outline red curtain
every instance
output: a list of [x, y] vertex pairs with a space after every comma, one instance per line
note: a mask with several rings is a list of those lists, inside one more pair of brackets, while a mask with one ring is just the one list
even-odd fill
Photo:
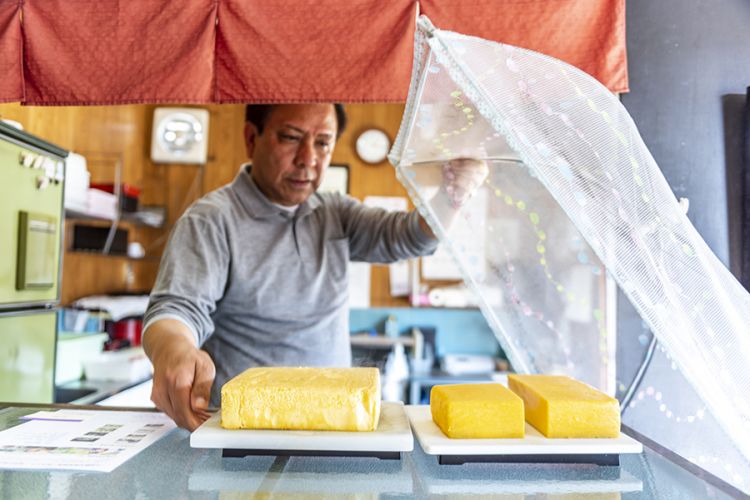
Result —
[[526, 48], [558, 58], [578, 67], [596, 78], [611, 90], [617, 92], [628, 92], [625, 19], [625, 0], [420, 0], [420, 11], [428, 17], [436, 28], [453, 31]]
[[19, 0], [0, 0], [0, 67], [3, 71], [3, 75], [0, 79], [0, 102], [23, 101], [22, 45]]
[[340, 101], [355, 102], [405, 100], [411, 71], [416, 11], [416, 2], [412, 0], [296, 0], [267, 0], [252, 2], [245, 0], [222, 0], [220, 5], [217, 43], [216, 102]]
[[5, 75], [0, 81], [0, 101], [17, 101], [37, 105], [153, 103], [261, 102], [309, 101], [371, 102], [405, 101], [411, 71], [416, 10], [428, 15], [436, 27], [526, 47], [563, 59], [592, 74], [613, 91], [627, 91], [625, 40], [625, 0], [419, 0], [373, 0], [10, 0], [0, 0], [0, 59]]
[[106, 0], [24, 0], [23, 13], [25, 60], [26, 104], [118, 104], [138, 102], [210, 102], [212, 91], [217, 0], [166, 1]]

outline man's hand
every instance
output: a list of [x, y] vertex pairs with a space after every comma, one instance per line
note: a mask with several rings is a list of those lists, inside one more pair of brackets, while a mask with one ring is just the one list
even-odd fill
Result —
[[466, 158], [460, 158], [445, 162], [442, 167], [443, 171], [443, 184], [442, 188], [450, 201], [451, 205], [456, 209], [461, 207], [471, 198], [486, 179], [489, 172], [488, 167], [485, 161]]
[[[467, 158], [459, 158], [444, 162], [442, 168], [443, 181], [439, 191], [430, 202], [430, 206], [443, 228], [449, 228], [461, 208], [476, 192], [485, 181], [489, 173], [488, 165], [482, 160]], [[435, 238], [437, 237], [423, 217], [418, 220], [422, 229], [428, 234]]]
[[154, 367], [153, 387], [151, 397], [157, 408], [169, 415], [179, 426], [193, 431], [209, 418], [208, 407], [210, 392], [215, 376], [215, 366], [209, 355], [196, 347], [192, 332], [182, 323], [176, 320], [166, 319], [160, 320], [149, 326], [148, 333], [144, 338], [144, 347]]

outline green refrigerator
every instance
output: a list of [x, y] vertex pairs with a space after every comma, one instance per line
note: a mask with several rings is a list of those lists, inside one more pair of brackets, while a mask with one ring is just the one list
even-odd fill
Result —
[[0, 122], [0, 241], [2, 245], [2, 258], [0, 262], [0, 401], [52, 403], [54, 395], [54, 366], [56, 343], [56, 309], [59, 305], [62, 247], [64, 175], [66, 151], [35, 136]]

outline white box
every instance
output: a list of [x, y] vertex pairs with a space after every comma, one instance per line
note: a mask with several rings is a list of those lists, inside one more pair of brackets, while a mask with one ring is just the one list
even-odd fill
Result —
[[71, 151], [65, 161], [64, 208], [82, 212], [87, 211], [88, 200], [88, 196], [87, 192], [90, 184], [90, 174], [87, 168], [86, 159], [82, 156]]
[[60, 333], [58, 339], [57, 346], [55, 376], [55, 385], [60, 385], [64, 383], [76, 380], [80, 380], [83, 375], [84, 371], [83, 363], [87, 360], [99, 356], [103, 351], [104, 344], [108, 338], [107, 333], [98, 333], [92, 334], [80, 333], [76, 334]]
[[495, 368], [495, 361], [493, 357], [484, 355], [458, 354], [446, 354], [441, 361], [441, 366], [444, 372], [453, 375], [485, 374], [493, 372]]
[[153, 372], [153, 368], [150, 361], [141, 347], [137, 347], [113, 351], [104, 352], [99, 355], [84, 362], [84, 372], [87, 380], [109, 380], [131, 382], [135, 382], [146, 379], [151, 376]]
[[118, 200], [116, 195], [98, 189], [90, 188], [87, 191], [87, 202], [86, 215], [112, 220], [116, 219], [118, 214]]

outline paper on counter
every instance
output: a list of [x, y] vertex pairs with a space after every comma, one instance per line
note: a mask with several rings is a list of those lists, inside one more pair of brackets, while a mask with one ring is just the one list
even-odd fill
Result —
[[24, 423], [0, 432], [0, 469], [75, 470], [109, 472], [157, 441], [177, 426], [165, 414], [154, 412], [100, 411], [90, 410], [60, 410], [39, 412], [20, 418]]

